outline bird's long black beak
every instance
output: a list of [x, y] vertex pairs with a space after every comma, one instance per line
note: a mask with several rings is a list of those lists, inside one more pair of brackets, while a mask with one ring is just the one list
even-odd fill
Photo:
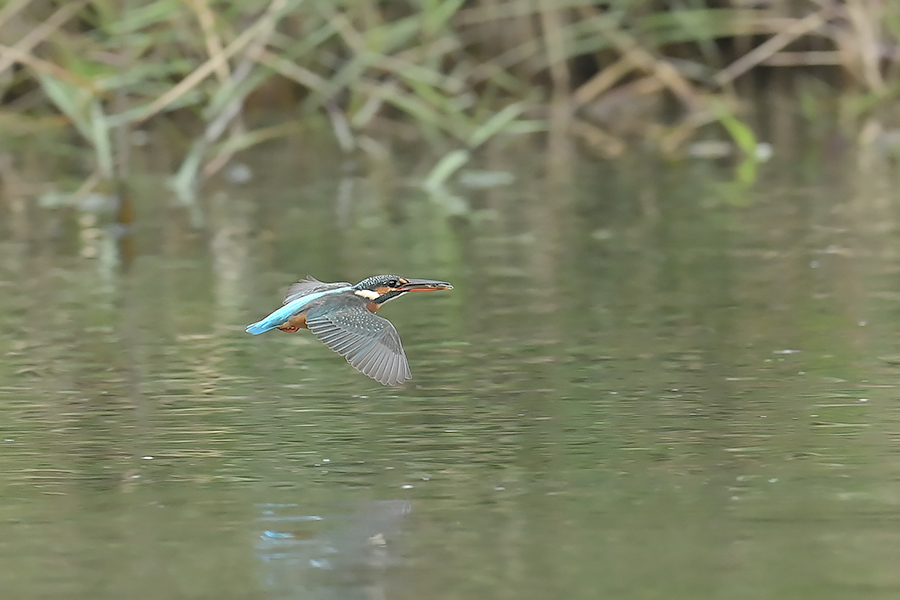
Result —
[[434, 291], [453, 289], [453, 286], [448, 282], [424, 279], [408, 279], [406, 283], [399, 287], [399, 290], [407, 292]]

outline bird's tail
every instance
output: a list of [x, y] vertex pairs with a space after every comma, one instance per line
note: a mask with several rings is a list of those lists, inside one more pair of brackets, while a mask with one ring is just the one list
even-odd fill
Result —
[[269, 324], [269, 319], [264, 319], [264, 320], [256, 322], [247, 326], [245, 331], [254, 335], [258, 335], [266, 332], [276, 327], [270, 323]]
[[246, 331], [251, 334], [258, 335], [268, 331], [286, 323], [291, 317], [299, 312], [311, 302], [318, 299], [327, 294], [346, 291], [352, 289], [349, 285], [348, 287], [322, 291], [306, 295], [289, 302], [280, 308], [276, 310], [263, 319], [246, 327]]

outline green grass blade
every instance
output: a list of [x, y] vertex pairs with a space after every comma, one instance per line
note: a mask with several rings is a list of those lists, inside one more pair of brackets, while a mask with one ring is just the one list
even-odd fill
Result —
[[505, 107], [486, 121], [471, 134], [468, 141], [470, 146], [474, 148], [479, 146], [492, 137], [498, 134], [524, 112], [525, 108], [525, 104], [517, 102]]
[[87, 140], [91, 140], [92, 130], [86, 108], [90, 94], [85, 90], [62, 81], [46, 73], [38, 72], [37, 76], [41, 86], [47, 96], [59, 110], [65, 114], [79, 131]]
[[109, 133], [110, 131], [99, 100], [94, 100], [90, 106], [91, 137], [90, 140], [94, 148], [97, 158], [100, 175], [107, 180], [113, 179], [114, 175], [114, 167], [112, 147]]
[[752, 129], [746, 124], [724, 109], [719, 109], [717, 115], [720, 122], [740, 149], [749, 157], [756, 156], [757, 139]]
[[442, 188], [445, 182], [456, 172], [470, 160], [470, 154], [467, 150], [457, 149], [447, 154], [433, 167], [423, 183], [423, 187], [428, 190], [433, 190]]

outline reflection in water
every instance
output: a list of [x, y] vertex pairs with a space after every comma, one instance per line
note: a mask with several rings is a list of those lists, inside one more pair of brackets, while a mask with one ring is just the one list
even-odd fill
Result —
[[396, 538], [401, 528], [401, 520], [411, 512], [411, 503], [402, 500], [368, 502], [351, 511], [337, 513], [334, 507], [329, 507], [330, 517], [304, 514], [299, 504], [263, 504], [257, 506], [259, 522], [262, 528], [256, 548], [267, 599], [308, 599], [313, 600], [386, 598], [385, 586], [388, 568], [400, 563], [396, 550]]

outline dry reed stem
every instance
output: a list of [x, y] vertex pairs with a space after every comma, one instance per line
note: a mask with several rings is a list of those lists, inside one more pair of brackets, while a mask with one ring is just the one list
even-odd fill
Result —
[[381, 94], [370, 94], [366, 99], [362, 106], [358, 108], [352, 117], [351, 123], [355, 128], [360, 129], [366, 126], [377, 114], [381, 110], [385, 103], [384, 97], [396, 92], [397, 82], [390, 81], [383, 84], [394, 88], [382, 96]]
[[569, 136], [572, 120], [572, 112], [569, 101], [571, 90], [571, 78], [566, 54], [565, 39], [563, 32], [563, 16], [560, 10], [554, 8], [554, 0], [539, 0], [540, 21], [543, 34], [552, 87], [549, 109], [547, 151], [548, 168], [551, 175], [561, 173], [565, 166], [570, 164], [571, 145]]
[[89, 177], [84, 180], [75, 192], [73, 192], [72, 197], [73, 201], [79, 202], [83, 199], [100, 184], [103, 179], [99, 167], [93, 171]]
[[2, 28], [13, 16], [21, 11], [32, 0], [17, 0], [8, 3], [0, 9], [0, 28]]
[[[206, 61], [178, 83], [147, 106], [131, 119], [134, 122], [141, 122], [157, 114], [197, 86], [230, 58], [252, 43], [260, 30], [268, 25], [264, 15], [241, 34], [219, 53]], [[275, 14], [280, 11], [286, 6], [287, 0], [272, 0], [265, 14]]]
[[480, 65], [476, 65], [468, 78], [471, 86], [492, 79], [498, 71], [503, 71], [509, 69], [518, 64], [523, 63], [534, 58], [535, 54], [540, 53], [540, 47], [537, 39], [529, 39], [528, 41], [507, 50]]
[[[79, 0], [63, 5], [48, 18], [32, 30], [11, 47], [0, 49], [0, 76], [16, 62], [25, 62], [21, 57], [30, 53], [30, 51], [70, 19], [79, 10], [87, 4], [87, 0]], [[33, 57], [37, 61], [41, 60]]]
[[[416, 63], [416, 59], [421, 59], [426, 48], [420, 46], [411, 48], [392, 56], [374, 53], [369, 50], [365, 37], [358, 31], [343, 13], [332, 13], [326, 19], [335, 31], [353, 52], [364, 59], [371, 67], [378, 68], [393, 74], [407, 74], [412, 77], [418, 68], [420, 73], [421, 69]], [[458, 78], [442, 75], [437, 78], [431, 78], [430, 85], [450, 94], [458, 93], [464, 84]], [[455, 49], [452, 45], [449, 50]]]
[[704, 111], [695, 113], [668, 130], [662, 135], [658, 141], [660, 147], [664, 153], [670, 154], [674, 154], [688, 142], [698, 129], [706, 125], [716, 122], [718, 118], [714, 111]]
[[[666, 60], [657, 58], [641, 46], [633, 37], [618, 29], [600, 20], [599, 27], [625, 59], [630, 61], [637, 67], [656, 76], [690, 110], [694, 111], [700, 109], [700, 102], [697, 93], [691, 84]], [[592, 16], [598, 13], [597, 9], [585, 8], [581, 12], [587, 16]]]
[[[204, 40], [208, 56], [212, 57], [221, 54], [223, 50], [222, 40], [218, 32], [215, 28], [215, 17], [206, 0], [190, 0], [189, 3], [196, 14], [204, 36]], [[230, 76], [229, 65], [227, 59], [216, 65], [215, 72], [219, 81], [223, 83], [227, 82]]]
[[554, 0], [539, 0], [541, 25], [546, 41], [546, 53], [552, 82], [554, 87], [553, 94], [557, 99], [566, 96], [570, 93], [570, 77], [565, 48], [565, 39], [562, 32], [563, 26], [563, 19], [559, 10], [553, 8]]
[[43, 73], [51, 75], [74, 86], [87, 90], [96, 95], [102, 92], [96, 88], [92, 82], [76, 75], [55, 64], [36, 57], [31, 54], [22, 51], [15, 47], [0, 45], [0, 57], [7, 55], [11, 56], [13, 60], [22, 63], [38, 73]]
[[325, 104], [326, 112], [331, 122], [333, 131], [340, 147], [343, 152], [348, 154], [354, 150], [356, 146], [355, 137], [344, 113], [333, 100], [328, 100]]
[[[459, 10], [453, 19], [462, 25], [474, 25], [496, 21], [500, 17], [505, 19], [520, 18], [531, 18], [535, 13], [535, 8], [530, 0], [519, 1], [513, 0], [504, 2], [488, 3], [476, 3], [471, 7]], [[555, 10], [561, 10], [581, 8], [586, 4], [586, 0], [550, 0], [548, 5]]]
[[598, 153], [605, 158], [611, 159], [619, 157], [625, 152], [626, 144], [618, 137], [604, 130], [598, 126], [588, 121], [581, 119], [576, 119], [572, 131], [576, 136], [581, 138], [590, 148]]
[[841, 58], [842, 53], [837, 51], [816, 51], [778, 52], [766, 58], [760, 63], [768, 66], [789, 67], [818, 66], [840, 66], [844, 63]]
[[294, 63], [289, 60], [275, 54], [268, 50], [264, 49], [259, 55], [258, 59], [260, 63], [274, 70], [284, 77], [293, 81], [310, 90], [325, 96], [328, 88], [328, 81], [316, 73]]
[[[264, 21], [258, 28], [258, 33], [247, 49], [243, 58], [231, 74], [227, 83], [235, 88], [250, 75], [262, 52], [268, 44], [278, 20], [277, 16], [287, 5], [287, 0], [275, 0], [267, 11], [254, 26]], [[225, 105], [219, 115], [208, 125], [203, 138], [207, 143], [213, 142], [221, 136], [227, 126], [232, 123], [239, 117], [246, 98], [242, 96], [236, 96]], [[234, 150], [223, 152], [216, 156], [204, 167], [203, 172], [209, 174], [215, 173], [228, 162], [234, 154]], [[232, 137], [240, 134], [240, 129], [232, 129]]]
[[365, 38], [355, 29], [350, 21], [341, 13], [333, 13], [326, 18], [328, 22], [354, 52], [358, 54], [365, 54], [367, 50], [367, 46]]
[[634, 39], [623, 34], [613, 36], [615, 45], [623, 52], [625, 58], [637, 66], [653, 74], [677, 97], [691, 110], [697, 110], [700, 106], [697, 94], [693, 87], [668, 61], [654, 57], [651, 53], [640, 47]]
[[724, 86], [762, 62], [792, 42], [806, 34], [817, 29], [826, 23], [832, 11], [830, 8], [824, 8], [814, 13], [796, 21], [786, 29], [775, 35], [768, 40], [733, 62], [718, 73], [713, 78], [717, 85]]
[[883, 93], [886, 87], [880, 71], [881, 53], [879, 46], [882, 42], [880, 34], [881, 19], [876, 13], [880, 13], [879, 6], [882, 2], [863, 2], [859, 0], [848, 0], [845, 9], [853, 26], [857, 33], [852, 39], [855, 44], [854, 49], [859, 58], [862, 68], [863, 80], [869, 88], [877, 93]]
[[[222, 39], [215, 27], [215, 17], [206, 0], [190, 0], [189, 3], [196, 14], [201, 27], [208, 56], [212, 57], [221, 53], [223, 49]], [[231, 77], [230, 65], [227, 59], [216, 68], [215, 73], [220, 84], [227, 85]], [[238, 120], [232, 120], [230, 130], [231, 136], [240, 135], [244, 130], [243, 124]]]
[[626, 75], [634, 70], [634, 66], [628, 59], [621, 58], [603, 69], [602, 69], [585, 83], [578, 87], [573, 94], [573, 103], [576, 108], [594, 100], [611, 88]]

